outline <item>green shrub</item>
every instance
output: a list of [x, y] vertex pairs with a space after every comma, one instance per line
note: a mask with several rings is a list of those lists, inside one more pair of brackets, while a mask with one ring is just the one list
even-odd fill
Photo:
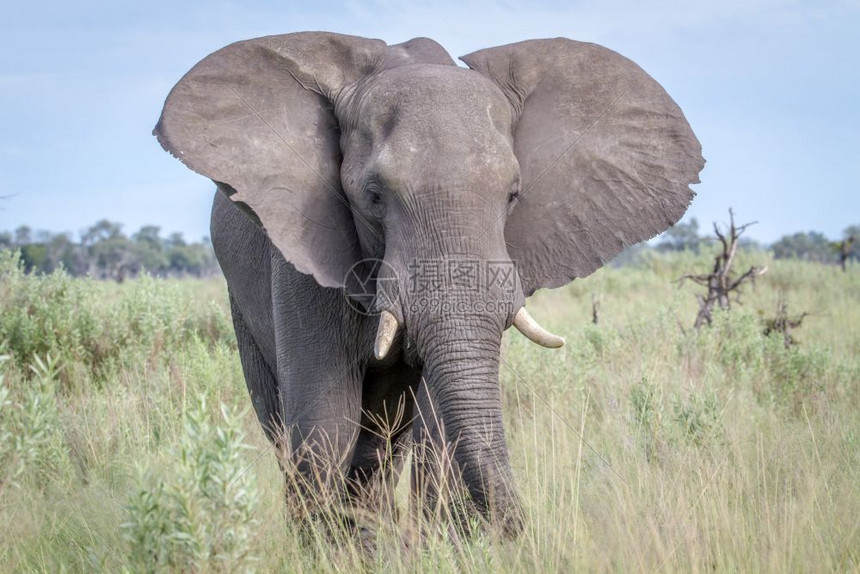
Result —
[[758, 391], [764, 400], [790, 407], [792, 411], [799, 414], [804, 404], [809, 404], [820, 398], [828, 390], [825, 381], [825, 375], [828, 365], [832, 360], [829, 351], [815, 346], [807, 348], [797, 347], [785, 348], [778, 336], [770, 337], [777, 343], [772, 345], [772, 351], [768, 357], [768, 365], [770, 372], [770, 384]]
[[240, 415], [234, 415], [225, 406], [221, 405], [222, 425], [214, 425], [208, 420], [205, 402], [201, 401], [197, 408], [188, 413], [185, 429], [187, 433], [174, 453], [175, 460], [160, 473], [151, 473], [143, 477], [127, 508], [128, 520], [123, 526], [128, 546], [128, 561], [141, 571], [156, 571], [165, 567], [181, 571], [244, 571], [250, 562], [249, 544], [255, 524], [254, 518], [257, 496], [253, 472], [247, 468], [241, 454], [246, 448]]
[[50, 354], [64, 363], [76, 361], [88, 361], [92, 360], [91, 348], [100, 328], [94, 310], [97, 305], [93, 281], [72, 278], [61, 270], [49, 275], [26, 274], [18, 253], [0, 249], [0, 337], [5, 342], [7, 350], [18, 364], [31, 364], [36, 356], [44, 357]]
[[707, 445], [721, 436], [722, 432], [722, 409], [714, 389], [708, 388], [691, 390], [686, 398], [677, 393], [673, 398], [673, 416], [672, 421], [676, 431], [676, 436], [682, 441], [699, 447]]
[[56, 380], [62, 367], [49, 354], [45, 360], [35, 357], [31, 369], [35, 375], [30, 385], [24, 389], [16, 389], [19, 393], [12, 393], [5, 384], [0, 373], [0, 442], [0, 494], [10, 487], [20, 486], [20, 481], [27, 480], [44, 489], [51, 481], [62, 482], [73, 474], [56, 397]]
[[656, 458], [662, 438], [664, 422], [664, 398], [663, 387], [654, 383], [646, 377], [642, 377], [639, 381], [630, 387], [630, 401], [632, 409], [632, 424], [635, 435], [644, 446], [646, 459], [650, 461]]
[[18, 253], [4, 250], [0, 252], [0, 339], [17, 364], [31, 364], [35, 357], [50, 354], [66, 366], [61, 382], [67, 387], [94, 382], [99, 385], [113, 378], [122, 367], [155, 361], [168, 362], [181, 355], [189, 341], [200, 339], [211, 345], [236, 345], [229, 313], [212, 299], [200, 301], [197, 294], [181, 282], [154, 278], [147, 275], [120, 285], [70, 277], [62, 270], [46, 275], [25, 273]]

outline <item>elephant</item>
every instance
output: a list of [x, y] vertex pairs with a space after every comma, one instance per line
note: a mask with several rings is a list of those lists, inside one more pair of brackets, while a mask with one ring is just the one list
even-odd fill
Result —
[[624, 248], [658, 234], [677, 222], [690, 204], [704, 164], [700, 144], [679, 107], [656, 81], [629, 59], [598, 45], [562, 38], [529, 40], [480, 50], [460, 58], [468, 67], [458, 66], [441, 45], [425, 37], [390, 46], [382, 40], [320, 32], [299, 32], [240, 41], [218, 50], [197, 63], [169, 92], [154, 133], [162, 147], [192, 170], [214, 181], [216, 188], [211, 219], [211, 240], [225, 277], [241, 363], [254, 410], [266, 434], [305, 483], [339, 489], [344, 499], [359, 501], [375, 484], [396, 482], [408, 453], [413, 452], [411, 488], [437, 501], [448, 481], [460, 488], [477, 517], [512, 537], [523, 528], [525, 516], [515, 483], [503, 426], [499, 373], [502, 333], [512, 325], [541, 347], [558, 348], [565, 341], [545, 329], [525, 310], [525, 299], [540, 288], [556, 288], [594, 272]]

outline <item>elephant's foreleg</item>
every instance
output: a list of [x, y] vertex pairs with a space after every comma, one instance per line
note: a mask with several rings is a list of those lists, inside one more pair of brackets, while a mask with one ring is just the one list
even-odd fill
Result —
[[386, 515], [393, 516], [395, 511], [393, 495], [401, 472], [408, 456], [411, 443], [411, 428], [404, 428], [393, 434], [386, 433], [381, 435], [366, 429], [361, 429], [347, 477], [351, 504], [374, 513], [381, 512]]
[[265, 433], [270, 441], [276, 441], [282, 424], [281, 417], [279, 393], [276, 380], [270, 367], [265, 360], [231, 294], [230, 299], [231, 311], [242, 368], [253, 407]]
[[303, 501], [328, 505], [343, 497], [346, 473], [357, 442], [361, 409], [360, 373], [356, 364], [351, 365], [344, 358], [340, 360], [330, 358], [318, 358], [315, 373], [310, 377], [291, 376], [288, 384], [281, 386], [284, 417], [284, 427], [281, 453], [283, 464], [288, 470], [288, 489], [317, 500]]
[[327, 507], [344, 496], [345, 476], [357, 441], [361, 412], [361, 387], [365, 366], [372, 351], [369, 345], [364, 350], [357, 342], [357, 327], [351, 323], [343, 295], [338, 290], [321, 288], [311, 276], [298, 273], [276, 253], [272, 256], [272, 292], [278, 379], [283, 417], [282, 464], [287, 471], [287, 495], [307, 510], [311, 507]]
[[401, 361], [382, 369], [366, 373], [363, 386], [361, 428], [348, 475], [352, 503], [374, 510], [382, 509], [388, 511], [393, 511], [393, 493], [408, 455], [411, 441], [414, 399], [421, 373]]

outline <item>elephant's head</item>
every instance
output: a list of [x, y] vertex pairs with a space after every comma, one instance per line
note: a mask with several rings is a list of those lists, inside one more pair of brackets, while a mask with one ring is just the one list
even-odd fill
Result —
[[515, 322], [534, 341], [553, 347], [561, 343], [524, 313], [524, 298], [542, 287], [557, 287], [593, 272], [625, 247], [653, 236], [679, 220], [694, 195], [687, 185], [696, 182], [704, 162], [699, 144], [678, 106], [654, 80], [628, 59], [599, 46], [565, 39], [534, 40], [479, 51], [463, 58], [470, 69], [457, 67], [442, 47], [426, 38], [388, 47], [383, 41], [323, 33], [299, 33], [237, 42], [205, 58], [180, 81], [169, 96], [155, 132], [163, 146], [192, 169], [210, 178], [262, 226], [287, 260], [325, 287], [343, 288], [355, 262], [373, 258], [384, 260], [383, 271], [399, 286], [394, 297], [375, 301], [381, 314], [377, 354], [385, 355], [397, 328], [413, 343], [423, 364], [425, 381], [449, 440], [458, 440], [455, 458], [477, 504], [506, 511], [516, 506], [502, 427], [498, 375], [501, 332]]

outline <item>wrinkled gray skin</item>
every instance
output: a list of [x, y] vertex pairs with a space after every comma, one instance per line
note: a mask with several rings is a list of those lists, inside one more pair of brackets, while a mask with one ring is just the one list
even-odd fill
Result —
[[[499, 376], [500, 339], [529, 294], [539, 287], [555, 287], [589, 274], [626, 246], [655, 235], [682, 217], [703, 164], [701, 149], [680, 110], [662, 88], [632, 62], [602, 47], [562, 39], [530, 41], [484, 50], [463, 58], [471, 69], [459, 68], [433, 40], [417, 39], [394, 47], [375, 40], [321, 33], [300, 33], [239, 42], [211, 55], [189, 72], [171, 92], [155, 132], [165, 149], [218, 184], [212, 215], [212, 240], [227, 281], [243, 369], [257, 415], [272, 440], [286, 426], [290, 452], [304, 475], [313, 476], [324, 458], [355, 484], [370, 484], [384, 473], [397, 474], [410, 440], [419, 446], [452, 445], [455, 468], [480, 512], [511, 534], [517, 531], [522, 519], [503, 431]], [[479, 289], [438, 289], [432, 294], [440, 301], [456, 304], [456, 314], [417, 305], [408, 265], [416, 260], [457, 260], [516, 264], [515, 286], [481, 284]], [[385, 274], [399, 285], [396, 298], [375, 302], [398, 318], [399, 332], [387, 357], [376, 360], [372, 352], [378, 317], [373, 313], [359, 313], [344, 294], [355, 295], [355, 286], [345, 280], [352, 265], [366, 258], [383, 259]], [[391, 458], [371, 416], [392, 419], [399, 400], [406, 404], [405, 422], [396, 429]], [[434, 463], [418, 456], [412, 486], [428, 490]]]

